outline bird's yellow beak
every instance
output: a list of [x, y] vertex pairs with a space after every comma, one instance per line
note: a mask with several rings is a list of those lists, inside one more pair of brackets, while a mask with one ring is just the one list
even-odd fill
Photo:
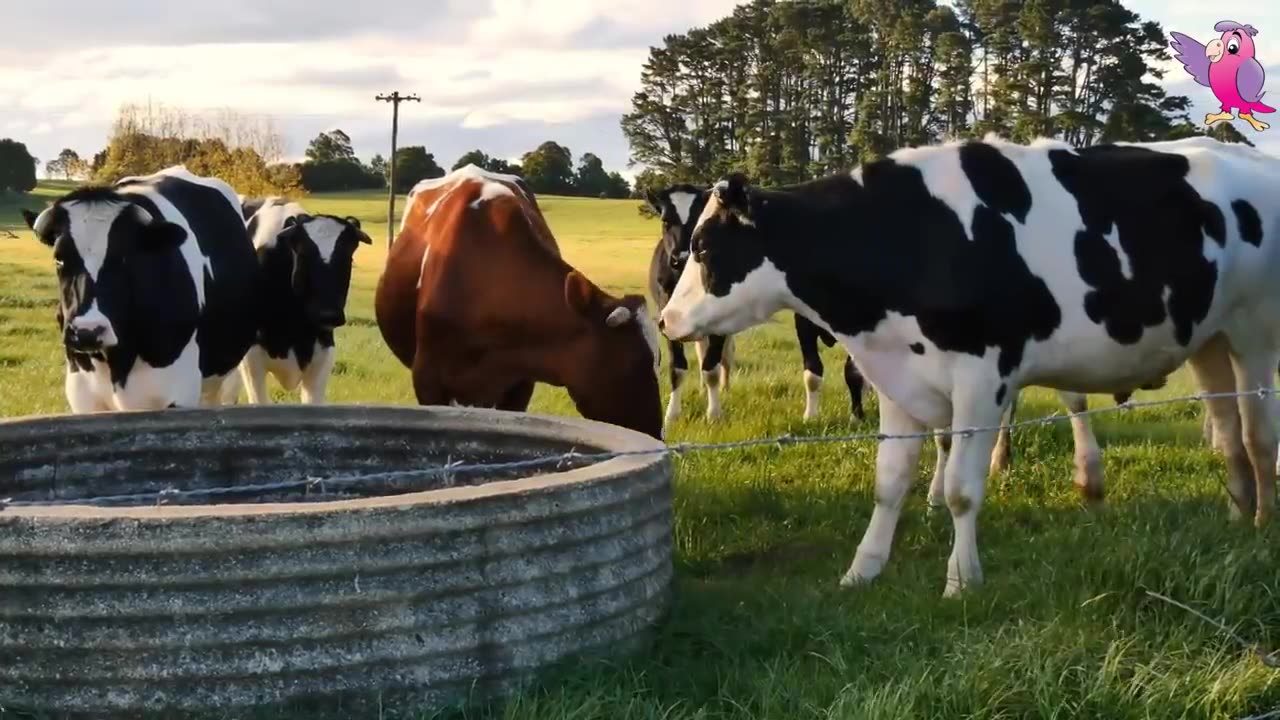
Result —
[[1224, 51], [1224, 45], [1220, 39], [1215, 39], [1207, 44], [1205, 48], [1206, 56], [1210, 58], [1210, 63], [1216, 63], [1223, 57]]

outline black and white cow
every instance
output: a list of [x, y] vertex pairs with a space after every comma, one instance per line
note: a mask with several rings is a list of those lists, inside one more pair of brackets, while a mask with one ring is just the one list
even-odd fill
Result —
[[124, 178], [112, 186], [80, 188], [62, 197], [38, 215], [24, 210], [22, 215], [40, 242], [52, 248], [60, 290], [58, 317], [67, 356], [66, 393], [72, 412], [129, 411], [221, 404], [223, 381], [235, 371], [253, 340], [253, 316], [257, 302], [257, 266], [234, 191], [220, 180], [196, 176], [179, 165], [145, 177]]
[[274, 198], [245, 200], [242, 212], [261, 267], [261, 291], [264, 301], [256, 319], [257, 338], [242, 362], [242, 377], [251, 403], [269, 403], [265, 377], [270, 372], [289, 393], [301, 387], [301, 401], [306, 404], [324, 403], [328, 381], [335, 362], [335, 329], [346, 324], [345, 311], [354, 254], [359, 244], [371, 244], [371, 240], [362, 230], [358, 218], [308, 214], [300, 204]]
[[[693, 229], [709, 198], [711, 190], [687, 184], [677, 184], [661, 191], [648, 193], [647, 202], [663, 222], [663, 235], [652, 256], [649, 279], [651, 292], [660, 308], [668, 302], [688, 259]], [[804, 365], [803, 379], [806, 392], [804, 419], [816, 419], [824, 368], [818, 345], [819, 339], [830, 348], [837, 341], [832, 335], [805, 318], [803, 314], [794, 313], [795, 330]], [[1088, 500], [1096, 503], [1102, 499], [1104, 486], [1101, 450], [1085, 417], [1072, 417], [1076, 472], [1074, 482]], [[720, 414], [719, 391], [722, 385], [727, 387], [734, 338], [713, 335], [695, 342], [708, 400], [707, 417], [714, 420]], [[681, 343], [668, 340], [672, 357], [671, 378], [672, 391], [665, 420], [669, 426], [681, 410], [680, 387], [688, 366]], [[950, 437], [942, 436], [936, 444], [937, 462], [929, 496], [930, 508], [944, 507], [943, 474], [950, 448]], [[862, 400], [865, 384], [850, 356], [845, 358], [844, 375], [851, 398], [852, 414], [859, 419], [865, 418]], [[1012, 437], [1008, 429], [999, 432], [989, 465], [991, 474], [1006, 470], [1011, 462]], [[1062, 400], [1074, 414], [1087, 410], [1087, 396], [1075, 393], [1062, 393]], [[1016, 409], [1017, 395], [1015, 391], [1002, 424], [1012, 424]]]
[[[689, 257], [690, 240], [696, 221], [710, 197], [710, 189], [687, 184], [677, 184], [656, 192], [647, 192], [647, 202], [662, 222], [662, 236], [652, 255], [649, 277], [649, 290], [659, 308], [668, 302]], [[712, 335], [698, 340], [695, 345], [707, 400], [706, 418], [713, 421], [721, 416], [720, 391], [728, 388], [734, 349], [733, 336]], [[797, 313], [795, 317], [795, 330], [804, 363], [803, 380], [806, 392], [804, 419], [811, 420], [818, 416], [820, 388], [823, 380], [824, 368], [818, 345], [820, 339], [828, 347], [834, 346], [836, 338]], [[671, 358], [671, 393], [668, 403], [665, 421], [669, 426], [681, 413], [681, 385], [689, 366], [681, 342], [668, 341]], [[864, 383], [852, 361], [846, 357], [843, 374], [851, 396], [851, 411], [859, 420], [865, 417], [862, 402]]]
[[[1207, 393], [1272, 389], [1280, 344], [1280, 161], [1249, 148], [1202, 138], [1162, 143], [1101, 145], [1079, 150], [1049, 139], [1023, 146], [991, 138], [893, 152], [888, 158], [784, 192], [756, 189], [739, 175], [718, 183], [694, 230], [691, 258], [660, 321], [666, 336], [678, 340], [739, 332], [787, 307], [836, 334], [880, 397], [880, 427], [884, 434], [903, 435], [949, 426], [961, 430], [997, 426], [1014, 390], [1033, 385], [1080, 393], [1125, 393], [1158, 383], [1187, 361]], [[1269, 401], [1252, 392], [1238, 399], [1210, 399], [1215, 444], [1227, 459], [1232, 515], [1267, 523], [1275, 506], [1276, 429], [1269, 419]], [[955, 435], [943, 482], [955, 530], [944, 595], [951, 596], [982, 580], [976, 528], [995, 433], [982, 431]], [[876, 467], [875, 510], [843, 585], [857, 585], [877, 577], [889, 557], [894, 531], [916, 468], [921, 440], [894, 438], [880, 442]]]

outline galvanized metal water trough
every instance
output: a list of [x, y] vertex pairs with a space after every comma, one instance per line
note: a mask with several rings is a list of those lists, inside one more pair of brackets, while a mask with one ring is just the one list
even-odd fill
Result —
[[[671, 465], [664, 453], [634, 455], [573, 468], [386, 478], [329, 485], [319, 479], [476, 463], [502, 462], [556, 454], [656, 450], [662, 446], [644, 435], [589, 421], [457, 408], [266, 406], [0, 421], [0, 498], [14, 501], [0, 511], [0, 707], [53, 714], [122, 715], [233, 712], [238, 708], [343, 705], [348, 711], [368, 701], [426, 711], [459, 701], [494, 699], [538, 675], [535, 671], [582, 654], [616, 654], [638, 646], [666, 609], [672, 575]], [[293, 485], [200, 496], [155, 493], [281, 483]], [[139, 495], [89, 506], [85, 497]]]

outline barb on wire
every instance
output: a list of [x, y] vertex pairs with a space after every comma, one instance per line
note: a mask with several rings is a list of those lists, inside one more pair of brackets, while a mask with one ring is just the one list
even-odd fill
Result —
[[1266, 653], [1255, 644], [1251, 644], [1222, 622], [1214, 619], [1187, 605], [1159, 593], [1147, 590], [1146, 594], [1190, 613], [1205, 622], [1217, 628], [1247, 651], [1256, 656], [1263, 665], [1273, 669], [1280, 669], [1280, 651]]
[[[790, 446], [934, 439], [945, 436], [971, 437], [975, 434], [1049, 425], [1076, 417], [1083, 417], [1216, 399], [1257, 395], [1264, 397], [1278, 394], [1275, 390], [1260, 388], [1255, 391], [1208, 393], [1138, 402], [1129, 401], [1118, 405], [1086, 409], [1079, 412], [1056, 413], [1012, 423], [981, 427], [942, 429], [900, 434], [866, 432], [837, 435], [798, 436], [789, 433], [774, 437], [707, 443], [684, 442], [647, 450], [591, 453], [580, 453], [575, 450], [560, 454], [507, 462], [466, 464], [450, 459], [441, 467], [399, 471], [303, 479], [251, 485], [185, 490], [169, 488], [160, 491], [85, 498], [37, 500], [9, 500], [0, 504], [0, 512], [6, 507], [89, 506], [135, 505], [157, 502], [162, 498], [172, 501], [197, 498], [211, 499], [225, 496], [264, 494], [320, 488], [338, 488], [369, 483], [419, 480], [442, 476], [451, 478], [456, 474], [482, 472], [497, 473], [544, 468], [560, 469], [579, 463], [597, 463], [620, 458], [661, 455], [681, 457], [692, 452], [721, 452], [771, 446], [781, 449]], [[321, 490], [325, 494], [340, 494], [335, 490]]]

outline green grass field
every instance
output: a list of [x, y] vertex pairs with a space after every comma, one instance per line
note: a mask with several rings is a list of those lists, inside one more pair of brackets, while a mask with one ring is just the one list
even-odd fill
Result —
[[[1280, 645], [1280, 532], [1227, 525], [1222, 464], [1199, 439], [1200, 407], [1190, 404], [1103, 416], [1094, 425], [1104, 451], [1109, 496], [1104, 511], [1085, 510], [1072, 487], [1071, 432], [1065, 422], [1016, 432], [1013, 470], [990, 479], [979, 527], [986, 584], [961, 601], [941, 600], [952, 533], [947, 513], [927, 514], [923, 502], [933, 461], [931, 445], [897, 534], [893, 560], [875, 585], [855, 592], [837, 588], [872, 510], [874, 444], [804, 446], [690, 455], [677, 460], [677, 581], [673, 611], [650, 653], [617, 665], [577, 667], [503, 708], [469, 712], [469, 717], [555, 719], [868, 718], [1237, 718], [1280, 708], [1280, 674], [1208, 625], [1144, 593], [1158, 591], [1220, 619], [1268, 651]], [[703, 420], [701, 391], [687, 392], [684, 419], [670, 432], [670, 442], [875, 430], [872, 420], [859, 427], [849, 419], [847, 392], [839, 380], [840, 350], [826, 350], [829, 374], [820, 421], [804, 424], [800, 363], [788, 315], [741, 336], [733, 387], [724, 397], [726, 419], [712, 427]], [[0, 415], [65, 412], [59, 345], [54, 323], [55, 286], [49, 254], [22, 227], [17, 199], [0, 195], [0, 227], [19, 236], [0, 241]], [[310, 198], [311, 210], [359, 216], [376, 242], [359, 251], [346, 327], [339, 332], [339, 364], [330, 388], [333, 402], [413, 403], [409, 374], [386, 350], [372, 318], [372, 293], [385, 255], [385, 199], [352, 195]], [[568, 260], [609, 290], [642, 291], [658, 225], [638, 215], [635, 203], [546, 197], [543, 208]], [[574, 412], [562, 391], [540, 387], [532, 411], [565, 414]], [[1023, 395], [1022, 418], [1062, 410], [1052, 395], [1039, 389]], [[1141, 393], [1138, 399], [1193, 393], [1185, 370], [1159, 393]], [[38, 204], [60, 190], [49, 185], [25, 202]]]

